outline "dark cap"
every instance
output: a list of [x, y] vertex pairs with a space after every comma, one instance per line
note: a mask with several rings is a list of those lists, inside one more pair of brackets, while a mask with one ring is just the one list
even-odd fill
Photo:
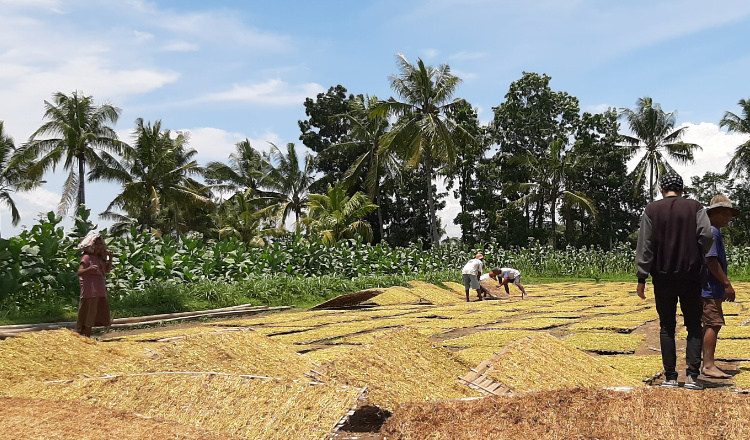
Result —
[[665, 191], [683, 192], [684, 187], [683, 180], [678, 174], [673, 171], [669, 171], [662, 176], [660, 182], [660, 187]]

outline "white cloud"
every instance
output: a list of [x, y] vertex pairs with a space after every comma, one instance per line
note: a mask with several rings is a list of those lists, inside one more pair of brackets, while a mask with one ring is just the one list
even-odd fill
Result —
[[195, 149], [198, 153], [198, 159], [199, 163], [204, 164], [209, 161], [227, 161], [230, 154], [236, 151], [235, 144], [247, 138], [255, 149], [262, 152], [270, 151], [269, 141], [281, 147], [281, 141], [279, 136], [275, 133], [267, 131], [258, 136], [250, 137], [240, 133], [228, 132], [224, 130], [210, 127], [199, 127], [190, 129], [178, 130], [189, 134], [190, 142], [190, 147]]
[[58, 0], [0, 0], [0, 5], [12, 7], [35, 8], [40, 8], [49, 10], [56, 13], [62, 13], [59, 7], [61, 2]]
[[451, 55], [447, 58], [450, 60], [461, 60], [459, 61], [468, 60], [474, 60], [482, 58], [486, 56], [487, 54], [483, 52], [470, 52], [462, 51]]
[[597, 105], [589, 105], [584, 107], [582, 111], [588, 112], [592, 114], [602, 113], [606, 111], [613, 106], [606, 104], [599, 104]]
[[478, 78], [478, 74], [466, 72], [455, 69], [451, 69], [451, 73], [459, 78], [465, 82], [471, 82], [477, 79]]
[[138, 43], [145, 43], [150, 41], [154, 39], [154, 35], [152, 33], [137, 31], [133, 31], [135, 38]]
[[190, 43], [183, 41], [172, 41], [163, 46], [162, 50], [166, 51], [181, 52], [188, 52], [197, 51], [201, 48], [196, 44]]
[[698, 124], [686, 123], [679, 126], [687, 128], [681, 141], [695, 143], [703, 147], [694, 153], [696, 163], [688, 165], [674, 165], [675, 169], [679, 171], [685, 181], [689, 182], [690, 176], [702, 176], [708, 171], [720, 173], [724, 171], [727, 164], [733, 155], [736, 147], [750, 139], [750, 135], [724, 132], [715, 123], [703, 122]]
[[[668, 161], [682, 177], [687, 184], [693, 176], [703, 176], [707, 171], [722, 173], [733, 155], [736, 147], [750, 139], [749, 135], [725, 132], [716, 124], [708, 122], [703, 122], [698, 124], [688, 123], [681, 124], [678, 128], [684, 127], [685, 131], [681, 141], [700, 145], [703, 149], [694, 151], [694, 163], [685, 165], [676, 164], [673, 160]], [[628, 162], [628, 171], [632, 170], [642, 155], [637, 155]]]
[[44, 100], [48, 100], [56, 90], [68, 94], [78, 90], [94, 97], [97, 103], [108, 101], [114, 102], [128, 95], [146, 93], [162, 87], [167, 84], [177, 81], [179, 74], [175, 72], [152, 69], [124, 69], [110, 68], [103, 59], [95, 57], [70, 58], [66, 63], [47, 69], [16, 64], [0, 64], [2, 72], [13, 71], [19, 74], [13, 78], [9, 78], [0, 85], [0, 110], [8, 130], [17, 140], [26, 139], [41, 123], [44, 110], [43, 105]]
[[17, 193], [14, 198], [27, 203], [32, 208], [37, 208], [43, 211], [55, 210], [61, 198], [61, 194], [44, 188], [39, 188], [33, 191]]
[[439, 217], [446, 232], [446, 237], [452, 237], [461, 238], [461, 230], [460, 225], [453, 224], [453, 221], [461, 211], [460, 201], [453, 196], [453, 191], [446, 190], [446, 185], [444, 179], [439, 179], [435, 181], [438, 193], [447, 192], [448, 194], [444, 200], [446, 203], [446, 207], [436, 213]]
[[429, 59], [434, 58], [438, 56], [440, 52], [436, 49], [425, 49], [422, 51], [425, 59]]
[[275, 105], [275, 106], [298, 105], [308, 97], [314, 97], [319, 93], [326, 92], [321, 84], [311, 83], [296, 85], [291, 85], [279, 79], [272, 79], [265, 82], [246, 86], [234, 85], [233, 89], [229, 91], [210, 94], [198, 99], [198, 101], [238, 101], [256, 104]]
[[224, 46], [237, 46], [251, 48], [256, 51], [271, 52], [285, 52], [292, 49], [291, 40], [287, 35], [264, 31], [246, 25], [234, 14], [230, 11], [191, 12], [187, 13], [175, 12], [175, 10], [161, 9], [155, 3], [140, 1], [128, 1], [125, 7], [129, 10], [135, 10], [153, 27], [163, 29], [174, 35], [189, 36], [189, 39], [215, 43]]

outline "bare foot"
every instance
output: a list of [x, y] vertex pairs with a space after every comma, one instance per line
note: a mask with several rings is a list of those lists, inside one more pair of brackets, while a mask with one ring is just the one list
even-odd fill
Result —
[[702, 374], [707, 377], [711, 378], [722, 379], [727, 379], [732, 377], [718, 368], [714, 366], [715, 367], [704, 367]]

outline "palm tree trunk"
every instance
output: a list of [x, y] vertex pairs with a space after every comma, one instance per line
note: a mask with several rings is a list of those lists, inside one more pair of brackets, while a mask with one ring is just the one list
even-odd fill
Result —
[[427, 176], [427, 191], [429, 214], [430, 232], [433, 245], [438, 249], [440, 246], [437, 228], [436, 213], [434, 201], [434, 196], [432, 186], [433, 171], [432, 169], [431, 162], [428, 158], [425, 162], [425, 168]]
[[650, 174], [649, 195], [649, 201], [653, 203], [654, 197], [654, 171], [653, 162], [649, 167]]
[[553, 250], [556, 250], [556, 218], [555, 211], [556, 199], [552, 197], [551, 204], [551, 219], [552, 237], [551, 235], [552, 240], [552, 244]]
[[465, 243], [471, 238], [471, 242], [475, 241], [472, 236], [474, 231], [468, 226], [466, 221], [468, 197], [467, 190], [467, 183], [469, 180], [468, 171], [464, 168], [460, 170], [459, 177], [459, 185], [461, 216], [462, 241]]
[[378, 185], [378, 189], [376, 195], [376, 202], [378, 206], [377, 210], [378, 224], [380, 237], [380, 241], [383, 242], [384, 240], [384, 230], [382, 213], [381, 206], [382, 197]]
[[75, 208], [76, 213], [80, 205], [85, 205], [85, 159], [82, 158], [78, 158], [78, 177], [79, 179], [78, 184], [77, 205]]

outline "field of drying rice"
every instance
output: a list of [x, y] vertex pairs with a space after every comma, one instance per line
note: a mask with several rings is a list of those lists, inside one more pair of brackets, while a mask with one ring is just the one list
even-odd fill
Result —
[[[657, 316], [652, 299], [641, 300], [634, 295], [634, 283], [564, 283], [526, 286], [530, 296], [522, 299], [513, 285], [510, 296], [494, 288], [499, 300], [465, 302], [462, 286], [451, 282], [440, 287], [415, 281], [411, 286], [386, 288], [381, 294], [345, 309], [292, 311], [213, 321], [186, 328], [167, 327], [128, 333], [107, 332], [91, 340], [66, 330], [30, 333], [0, 341], [0, 438], [53, 438], [75, 439], [100, 438], [101, 431], [129, 431], [119, 437], [165, 439], [324, 439], [341, 435], [365, 408], [392, 415], [383, 428], [384, 438], [555, 438], [655, 438], [651, 425], [662, 424], [661, 438], [692, 438], [660, 406], [668, 401], [698, 402], [689, 391], [649, 388], [662, 370], [655, 327]], [[746, 414], [750, 409], [750, 397], [734, 391], [750, 390], [750, 303], [736, 302], [726, 307], [728, 326], [721, 331], [716, 356], [734, 376], [707, 392], [720, 408], [727, 405]], [[750, 423], [714, 413], [712, 438], [747, 438]], [[652, 419], [644, 418], [643, 409], [626, 411], [645, 402], [655, 406]], [[595, 437], [589, 437], [575, 424], [598, 423]], [[97, 417], [71, 417], [71, 408], [82, 408]], [[557, 422], [541, 421], [535, 412], [544, 410]], [[737, 283], [738, 298], [750, 286]], [[467, 417], [487, 410], [484, 417]], [[565, 437], [579, 428], [581, 435]]]

